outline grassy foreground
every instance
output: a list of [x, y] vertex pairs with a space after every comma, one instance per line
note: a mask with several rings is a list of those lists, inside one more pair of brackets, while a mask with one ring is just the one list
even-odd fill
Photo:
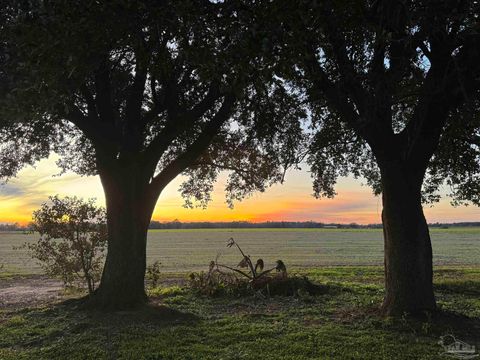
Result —
[[151, 305], [137, 311], [106, 314], [76, 309], [73, 305], [60, 304], [49, 307], [2, 311], [0, 315], [0, 359], [234, 359], [436, 359], [450, 359], [438, 343], [440, 336], [450, 334], [473, 345], [480, 345], [480, 268], [441, 268], [436, 270], [435, 277], [436, 296], [441, 310], [438, 314], [414, 320], [406, 317], [395, 319], [378, 317], [377, 307], [383, 297], [382, 272], [381, 267], [338, 267], [298, 271], [316, 282], [326, 285], [328, 290], [326, 294], [313, 297], [309, 296], [263, 298], [259, 296], [242, 298], [213, 298], [198, 297], [189, 290], [175, 285], [151, 290]]

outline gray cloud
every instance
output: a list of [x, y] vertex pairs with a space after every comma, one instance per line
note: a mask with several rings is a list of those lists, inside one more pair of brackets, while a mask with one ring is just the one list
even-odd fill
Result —
[[25, 189], [22, 187], [18, 185], [9, 183], [5, 183], [7, 184], [0, 185], [0, 196], [4, 198], [12, 198], [21, 196], [25, 195]]

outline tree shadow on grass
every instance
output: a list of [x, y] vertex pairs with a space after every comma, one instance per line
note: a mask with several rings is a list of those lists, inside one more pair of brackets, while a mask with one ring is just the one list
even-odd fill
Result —
[[434, 284], [435, 291], [438, 291], [451, 294], [465, 295], [472, 296], [480, 297], [480, 281], [475, 281], [469, 280], [471, 281], [453, 281], [443, 282], [438, 284]]
[[71, 299], [60, 303], [56, 307], [61, 308], [71, 314], [80, 315], [95, 319], [98, 325], [108, 325], [115, 324], [122, 325], [149, 324], [157, 327], [188, 323], [189, 325], [196, 322], [200, 319], [194, 314], [180, 311], [156, 302], [150, 302], [130, 310], [108, 311], [102, 311], [94, 309], [90, 309], [84, 306], [85, 299]]
[[[132, 326], [163, 328], [178, 325], [193, 325], [201, 319], [194, 314], [180, 311], [158, 303], [149, 303], [130, 310], [105, 312], [97, 310], [87, 309], [82, 306], [82, 302], [78, 299], [70, 299], [65, 301], [42, 307], [36, 307], [16, 309], [4, 312], [0, 324], [8, 323], [10, 319], [22, 318], [23, 320], [17, 324], [20, 326], [28, 326], [44, 328], [63, 328], [72, 333], [80, 333], [91, 328], [109, 328], [114, 327], [120, 329]], [[58, 331], [54, 331], [52, 335], [56, 335]], [[12, 322], [12, 326], [18, 326]]]
[[464, 340], [471, 339], [480, 342], [480, 318], [476, 317], [471, 317], [461, 314], [455, 312], [447, 311], [438, 311], [433, 318], [433, 323], [437, 329], [437, 331], [442, 331], [444, 334], [449, 332], [464, 336]]
[[[115, 359], [124, 338], [143, 338], [162, 331], [180, 326], [194, 327], [200, 319], [195, 315], [170, 308], [161, 304], [148, 304], [130, 311], [103, 312], [85, 309], [80, 306], [78, 301], [67, 301], [44, 307], [18, 309], [1, 314], [4, 321], [0, 324], [0, 349], [8, 349], [26, 353], [47, 351], [47, 353], [65, 356], [70, 353], [85, 353], [85, 358], [96, 358], [95, 349], [99, 349], [107, 354], [107, 358]], [[53, 355], [50, 358], [57, 358]]]
[[480, 318], [476, 317], [471, 317], [451, 311], [442, 310], [438, 310], [432, 313], [426, 313], [413, 316], [405, 315], [393, 317], [384, 317], [379, 306], [371, 305], [367, 306], [355, 306], [343, 307], [337, 310], [334, 314], [334, 318], [336, 322], [346, 325], [359, 326], [363, 324], [366, 328], [373, 327], [396, 333], [409, 334], [420, 337], [425, 336], [432, 338], [439, 338], [445, 335], [453, 335], [457, 338], [472, 344], [476, 344], [480, 343]]
[[139, 322], [147, 322], [151, 324], [167, 326], [179, 324], [191, 324], [196, 322], [200, 319], [195, 314], [184, 312], [174, 309], [164, 305], [156, 304], [146, 304], [140, 308], [129, 311], [119, 311], [114, 313], [114, 316], [121, 317], [126, 321]]

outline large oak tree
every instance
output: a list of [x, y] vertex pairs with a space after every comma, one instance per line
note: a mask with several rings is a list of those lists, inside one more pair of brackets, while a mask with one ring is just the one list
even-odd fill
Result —
[[308, 159], [314, 176], [314, 188], [317, 196], [333, 196], [336, 177], [351, 174], [364, 177], [382, 197], [383, 205], [382, 217], [384, 232], [386, 294], [382, 308], [386, 314], [416, 313], [436, 309], [432, 283], [432, 250], [428, 227], [422, 208], [422, 200], [435, 199], [433, 192], [445, 181], [452, 185], [459, 200], [478, 200], [478, 127], [472, 117], [478, 95], [480, 68], [479, 9], [477, 1], [332, 1], [310, 1], [274, 2], [268, 5], [268, 19], [274, 19], [272, 30], [272, 52], [278, 56], [279, 71], [303, 90], [311, 105], [313, 135]]
[[295, 148], [303, 140], [298, 120], [304, 114], [295, 96], [286, 90], [281, 80], [271, 75], [270, 67], [262, 65], [251, 8], [233, 7], [238, 2], [180, 1], [37, 1], [25, 2], [23, 7], [9, 7], [7, 31], [2, 36], [8, 48], [8, 72], [13, 80], [2, 106], [3, 115], [16, 121], [4, 131], [1, 157], [5, 176], [13, 176], [24, 163], [31, 163], [53, 151], [63, 156], [58, 165], [83, 175], [99, 174], [105, 192], [108, 228], [108, 252], [100, 285], [92, 300], [93, 305], [109, 308], [126, 308], [145, 301], [144, 283], [147, 229], [158, 198], [165, 186], [181, 173], [191, 176], [181, 188], [190, 205], [196, 201], [203, 205], [208, 201], [213, 182], [222, 168], [231, 171], [227, 186], [228, 200], [235, 200], [283, 178], [284, 169], [295, 162]]

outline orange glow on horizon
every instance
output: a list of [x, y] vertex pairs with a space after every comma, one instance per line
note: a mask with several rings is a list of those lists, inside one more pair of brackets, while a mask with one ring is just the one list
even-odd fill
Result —
[[[213, 200], [206, 210], [200, 208], [187, 209], [182, 206], [184, 202], [177, 190], [183, 179], [177, 178], [165, 189], [158, 201], [152, 219], [159, 221], [171, 221], [177, 219], [182, 222], [207, 221], [249, 221], [254, 222], [277, 221], [312, 221], [328, 223], [349, 223], [368, 224], [381, 222], [381, 198], [373, 196], [370, 188], [361, 186], [358, 181], [348, 178], [340, 180], [337, 187], [338, 194], [337, 198], [317, 200], [311, 196], [311, 180], [306, 170], [288, 173], [286, 184], [282, 185], [275, 185], [263, 193], [256, 194], [236, 204], [233, 210], [228, 208], [224, 199], [223, 189], [226, 179], [222, 176], [212, 195]], [[50, 159], [41, 161], [35, 168], [27, 168], [21, 171], [18, 176], [5, 185], [0, 186], [0, 223], [12, 223], [17, 222], [23, 225], [31, 221], [32, 212], [36, 209], [52, 195], [69, 196], [76, 196], [84, 198], [96, 197], [98, 205], [104, 205], [103, 191], [98, 177], [80, 177], [70, 172], [60, 177], [52, 177], [60, 172], [55, 163], [55, 159], [53, 155]], [[425, 212], [428, 222], [445, 222], [480, 221], [480, 208], [474, 206], [453, 208], [447, 199], [432, 207], [426, 207]]]

